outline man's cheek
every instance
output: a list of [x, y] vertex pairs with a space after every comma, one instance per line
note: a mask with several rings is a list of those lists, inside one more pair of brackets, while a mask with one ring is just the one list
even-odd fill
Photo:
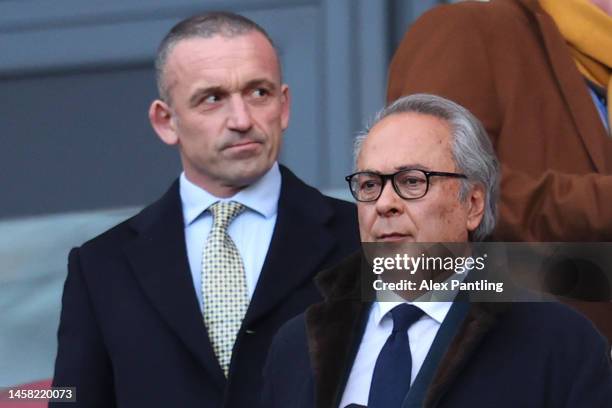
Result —
[[368, 214], [366, 210], [361, 208], [358, 205], [358, 217], [360, 236], [362, 241], [370, 241], [372, 237], [371, 232], [374, 223], [374, 219]]

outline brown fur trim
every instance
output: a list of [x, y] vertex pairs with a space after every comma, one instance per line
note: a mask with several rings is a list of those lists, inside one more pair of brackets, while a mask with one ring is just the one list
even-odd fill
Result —
[[324, 302], [311, 306], [305, 313], [306, 329], [310, 357], [314, 379], [316, 408], [329, 408], [338, 403], [360, 343], [371, 303], [361, 302], [361, 278], [360, 274], [361, 260], [361, 251], [346, 259], [336, 267], [320, 272], [316, 279], [316, 283], [325, 298]]
[[496, 323], [500, 315], [511, 306], [507, 303], [473, 303], [464, 321], [460, 327], [457, 333], [453, 338], [445, 354], [440, 362], [426, 396], [424, 402], [423, 407], [435, 407], [446, 391], [449, 385], [453, 383], [485, 335]]
[[337, 266], [319, 272], [315, 279], [316, 284], [319, 290], [326, 299], [332, 298], [335, 299], [359, 299], [360, 293], [360, 271], [362, 259], [361, 254], [361, 250], [342, 260]]
[[360, 343], [367, 318], [370, 304], [357, 301], [344, 300], [314, 305], [306, 313], [306, 321], [309, 352], [313, 372], [315, 392], [315, 407], [320, 408], [328, 408], [336, 405], [343, 390]]

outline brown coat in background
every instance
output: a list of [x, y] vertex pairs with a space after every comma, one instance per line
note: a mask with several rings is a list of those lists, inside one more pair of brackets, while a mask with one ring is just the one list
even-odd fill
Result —
[[[585, 81], [575, 66], [565, 42], [552, 19], [542, 9], [536, 0], [494, 0], [490, 3], [468, 2], [438, 7], [422, 16], [407, 32], [394, 57], [390, 68], [387, 98], [389, 102], [403, 95], [422, 92], [437, 94], [455, 101], [468, 109], [482, 121], [491, 138], [502, 165], [501, 199], [498, 225], [493, 238], [499, 241], [612, 241], [612, 139], [606, 130], [590, 95]], [[612, 303], [583, 303], [573, 304], [588, 315], [608, 337], [612, 340]]]

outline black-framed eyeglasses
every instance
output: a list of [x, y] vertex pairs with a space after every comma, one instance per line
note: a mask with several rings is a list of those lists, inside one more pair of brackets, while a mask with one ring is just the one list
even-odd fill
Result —
[[443, 177], [462, 178], [467, 179], [467, 175], [455, 173], [431, 171], [427, 171], [419, 169], [405, 169], [392, 174], [381, 174], [373, 172], [356, 172], [344, 178], [348, 182], [351, 193], [356, 200], [362, 202], [372, 202], [377, 200], [381, 195], [387, 180], [391, 180], [395, 192], [402, 198], [408, 200], [418, 199], [424, 197], [428, 192], [430, 181], [430, 177]]

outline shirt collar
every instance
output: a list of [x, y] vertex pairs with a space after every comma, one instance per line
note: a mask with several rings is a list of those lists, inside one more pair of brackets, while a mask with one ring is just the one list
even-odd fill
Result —
[[[418, 301], [411, 302], [403, 299], [394, 293], [389, 293], [388, 295], [392, 296], [393, 301], [375, 302], [374, 313], [374, 317], [377, 325], [380, 325], [385, 316], [389, 312], [395, 307], [404, 303], [416, 306], [420, 309], [427, 315], [433, 319], [438, 323], [441, 324], [448, 313], [453, 303], [450, 301]], [[467, 270], [466, 272], [458, 276], [452, 275], [444, 281], [449, 283], [451, 279], [463, 281], [471, 270]], [[458, 289], [455, 289], [451, 291], [450, 295], [452, 299], [457, 295]]]
[[377, 325], [380, 325], [385, 315], [395, 307], [403, 303], [414, 305], [420, 309], [428, 316], [433, 319], [438, 323], [441, 324], [446, 316], [453, 302], [412, 302], [407, 301], [403, 302], [375, 302], [374, 307], [374, 318]]
[[[377, 300], [374, 304], [374, 317], [377, 325], [380, 325], [385, 315], [395, 307], [404, 303], [413, 305], [417, 307], [430, 317], [440, 324], [441, 324], [448, 313], [453, 303], [449, 301], [418, 301], [411, 302], [403, 299], [398, 295], [394, 293], [389, 293], [388, 296], [392, 296], [392, 301], [378, 302]], [[445, 280], [445, 282], [449, 282], [453, 279], [461, 281], [464, 281], [471, 270], [471, 267], [457, 277], [455, 273]], [[451, 298], [454, 299], [458, 292], [458, 289], [453, 289], [450, 294]], [[445, 296], [446, 299], [450, 298]]]
[[215, 196], [188, 180], [183, 171], [179, 180], [179, 188], [185, 225], [189, 225], [193, 222], [205, 211], [213, 204], [219, 201], [235, 201], [244, 205], [249, 209], [258, 213], [264, 217], [269, 218], [276, 215], [280, 195], [281, 181], [281, 174], [277, 163], [275, 162], [271, 168], [261, 178], [251, 185], [241, 190], [233, 196], [228, 198], [220, 198]]

